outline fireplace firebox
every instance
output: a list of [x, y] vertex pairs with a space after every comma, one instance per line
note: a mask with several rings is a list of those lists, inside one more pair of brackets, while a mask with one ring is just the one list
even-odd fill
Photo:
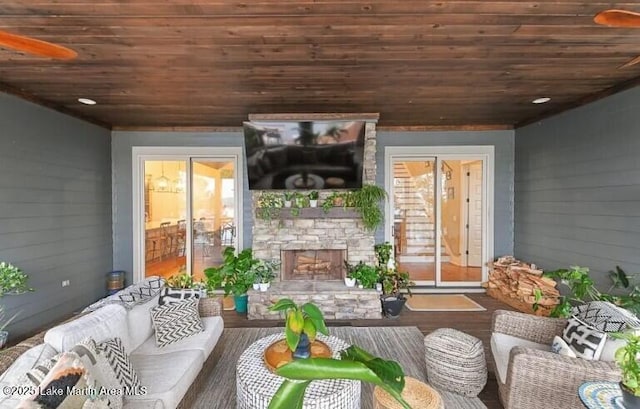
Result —
[[328, 249], [310, 250], [281, 250], [282, 270], [282, 280], [342, 280], [345, 275], [344, 262], [346, 259], [346, 250], [342, 249]]

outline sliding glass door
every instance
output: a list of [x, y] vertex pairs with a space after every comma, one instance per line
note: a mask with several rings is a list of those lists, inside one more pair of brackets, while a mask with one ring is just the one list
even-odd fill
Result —
[[[489, 192], [493, 189], [488, 170], [493, 168], [492, 156], [479, 148], [477, 153], [469, 152], [469, 148], [461, 147], [458, 153], [455, 148], [404, 148], [386, 148], [387, 189], [390, 194], [388, 218], [387, 240], [394, 244], [394, 255], [400, 269], [409, 273], [411, 280], [422, 286], [433, 287], [479, 287], [482, 281], [486, 280], [487, 270], [486, 264], [492, 257], [492, 229], [488, 223], [491, 219]], [[422, 149], [424, 154], [418, 153]]]
[[[221, 264], [221, 253], [224, 247], [231, 246], [238, 248], [241, 229], [241, 183], [237, 175], [241, 150], [228, 154], [219, 154], [226, 149], [216, 148], [216, 154], [202, 155], [203, 147], [194, 152], [186, 148], [138, 148], [138, 154], [134, 151], [134, 183], [136, 195], [134, 195], [134, 277], [138, 280], [147, 276], [158, 275], [166, 278], [181, 273], [188, 273], [198, 280], [204, 278], [203, 269]], [[165, 153], [158, 156], [157, 152]]]

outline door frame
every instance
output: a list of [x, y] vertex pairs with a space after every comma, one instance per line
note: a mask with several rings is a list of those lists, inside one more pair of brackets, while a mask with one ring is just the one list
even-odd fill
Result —
[[[483, 215], [482, 220], [483, 236], [482, 265], [482, 280], [477, 282], [468, 282], [460, 283], [454, 282], [446, 283], [441, 281], [441, 273], [440, 252], [437, 252], [435, 286], [439, 288], [450, 287], [464, 287], [471, 286], [479, 288], [481, 283], [488, 279], [488, 268], [487, 263], [494, 258], [494, 216], [495, 150], [493, 145], [467, 146], [389, 146], [384, 149], [385, 190], [391, 193], [393, 189], [393, 168], [392, 164], [394, 160], [418, 160], [436, 157], [436, 169], [440, 168], [442, 160], [482, 160], [483, 166]], [[435, 197], [435, 225], [436, 237], [435, 248], [441, 249], [441, 195], [437, 187], [441, 185], [441, 172], [437, 171], [435, 179], [436, 192]], [[392, 228], [393, 218], [392, 210], [394, 206], [394, 195], [390, 194], [385, 206], [385, 227], [384, 231], [385, 241], [393, 244]]]
[[[192, 220], [191, 211], [192, 204], [191, 161], [197, 159], [228, 160], [234, 162], [235, 180], [234, 188], [236, 196], [234, 211], [237, 228], [236, 233], [237, 250], [242, 249], [243, 237], [243, 162], [243, 154], [242, 147], [177, 147], [155, 146], [133, 146], [132, 151], [132, 205], [133, 253], [133, 278], [134, 284], [144, 279], [145, 262], [144, 245], [145, 240], [144, 223], [144, 161], [149, 160], [168, 160], [185, 161], [189, 170], [186, 174], [186, 221]], [[192, 229], [187, 228], [185, 248], [191, 248], [193, 236]], [[192, 249], [186, 253], [187, 272], [191, 272], [192, 264]]]

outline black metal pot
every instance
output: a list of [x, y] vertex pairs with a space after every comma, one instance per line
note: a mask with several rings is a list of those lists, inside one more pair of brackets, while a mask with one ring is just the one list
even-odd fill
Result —
[[400, 314], [406, 302], [406, 298], [400, 296], [398, 297], [390, 296], [382, 299], [382, 306], [384, 314], [389, 318], [397, 318]]
[[624, 405], [626, 409], [640, 409], [640, 396], [637, 396], [621, 382], [620, 381], [619, 385], [622, 392], [622, 400]]

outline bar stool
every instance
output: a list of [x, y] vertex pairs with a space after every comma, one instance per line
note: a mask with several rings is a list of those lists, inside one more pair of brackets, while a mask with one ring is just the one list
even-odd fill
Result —
[[157, 255], [158, 248], [157, 243], [157, 237], [152, 236], [149, 231], [145, 231], [145, 262], [151, 261], [156, 259]]
[[170, 232], [170, 228], [171, 222], [164, 222], [160, 224], [161, 231], [160, 240], [160, 258], [163, 259], [167, 255], [171, 255], [171, 251], [174, 244], [174, 235]]
[[176, 236], [176, 245], [177, 249], [176, 250], [178, 256], [185, 256], [186, 242], [186, 220], [178, 220], [177, 223], [178, 228]]

